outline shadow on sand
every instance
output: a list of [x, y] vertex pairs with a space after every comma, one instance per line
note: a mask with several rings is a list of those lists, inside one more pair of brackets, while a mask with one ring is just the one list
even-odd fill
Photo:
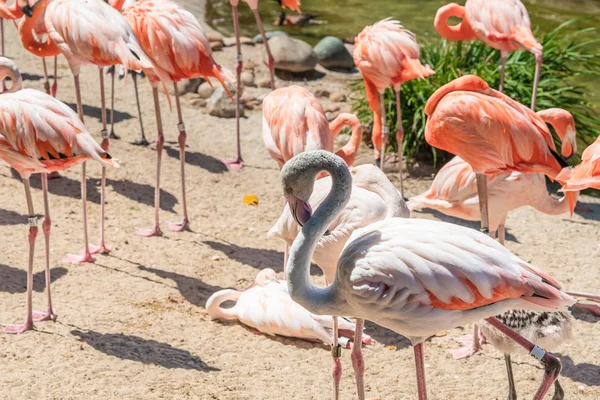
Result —
[[[11, 294], [26, 293], [27, 277], [27, 270], [11, 267], [0, 263], [0, 292], [5, 292]], [[45, 271], [39, 271], [33, 275], [33, 290], [37, 292], [43, 292], [45, 289]], [[53, 283], [67, 274], [68, 270], [62, 267], [51, 268], [51, 282]]]

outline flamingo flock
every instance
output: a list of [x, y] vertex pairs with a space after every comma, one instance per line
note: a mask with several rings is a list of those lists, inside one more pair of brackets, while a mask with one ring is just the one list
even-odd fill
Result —
[[[430, 145], [456, 155], [436, 176], [429, 190], [404, 202], [401, 85], [411, 79], [425, 79], [436, 72], [421, 63], [416, 36], [391, 17], [368, 26], [356, 36], [353, 58], [363, 77], [369, 107], [374, 115], [371, 136], [377, 165], [355, 165], [364, 129], [357, 116], [344, 112], [330, 122], [316, 96], [302, 86], [275, 87], [274, 63], [256, 0], [244, 0], [253, 12], [265, 46], [272, 92], [263, 99], [262, 130], [266, 151], [280, 168], [283, 211], [268, 234], [285, 242], [284, 280], [271, 269], [263, 269], [245, 291], [226, 289], [214, 293], [205, 304], [210, 320], [236, 320], [262, 333], [320, 342], [332, 349], [333, 398], [340, 399], [342, 348], [350, 347], [358, 399], [365, 400], [365, 361], [362, 346], [372, 343], [363, 326], [367, 320], [407, 337], [413, 346], [418, 400], [428, 399], [423, 348], [428, 338], [461, 325], [474, 324], [473, 334], [456, 339], [466, 347], [453, 350], [454, 358], [470, 358], [487, 341], [504, 353], [509, 382], [509, 399], [517, 399], [510, 354], [523, 350], [541, 363], [545, 372], [534, 399], [541, 400], [554, 384], [554, 400], [566, 396], [557, 379], [561, 371], [560, 360], [540, 346], [553, 347], [571, 338], [573, 321], [567, 307], [576, 306], [600, 314], [600, 307], [576, 302], [578, 297], [600, 302], [599, 295], [572, 291], [545, 272], [505, 248], [505, 225], [508, 213], [527, 204], [548, 215], [573, 214], [581, 190], [600, 187], [600, 139], [583, 151], [581, 163], [571, 168], [564, 160], [577, 152], [575, 119], [568, 111], [556, 108], [536, 111], [535, 106], [542, 63], [542, 47], [533, 35], [527, 10], [519, 0], [467, 0], [465, 6], [449, 4], [439, 9], [433, 23], [440, 35], [447, 40], [480, 40], [501, 52], [500, 89], [493, 89], [479, 76], [465, 75], [443, 85], [427, 100], [425, 138]], [[50, 279], [50, 207], [48, 201], [48, 175], [82, 164], [81, 190], [84, 254], [67, 256], [66, 262], [94, 262], [94, 255], [111, 252], [105, 241], [105, 184], [108, 167], [119, 168], [119, 162], [111, 157], [104, 84], [105, 68], [118, 66], [147, 75], [152, 91], [157, 128], [153, 227], [134, 231], [138, 236], [161, 236], [160, 211], [161, 164], [164, 142], [159, 93], [162, 88], [171, 107], [170, 85], [175, 99], [180, 165], [182, 222], [168, 224], [169, 231], [184, 232], [191, 229], [186, 197], [185, 159], [187, 134], [177, 82], [200, 77], [218, 81], [236, 108], [237, 158], [222, 161], [231, 171], [243, 168], [240, 138], [240, 105], [242, 60], [237, 0], [231, 0], [236, 41], [236, 75], [216, 62], [203, 27], [192, 14], [171, 0], [106, 1], [100, 0], [18, 0], [11, 6], [0, 3], [0, 20], [18, 20], [19, 41], [28, 52], [44, 59], [45, 92], [25, 88], [15, 62], [0, 56], [0, 158], [17, 171], [23, 180], [28, 214], [28, 246], [26, 316], [24, 324], [2, 326], [6, 334], [20, 334], [34, 329], [34, 323], [58, 318], [52, 303]], [[507, 52], [529, 50], [536, 58], [532, 100], [529, 108], [502, 93]], [[35, 246], [38, 230], [29, 177], [41, 173], [44, 208], [45, 266], [47, 306], [44, 312], [33, 311], [32, 299]], [[86, 64], [98, 67], [102, 126], [100, 144], [85, 126], [79, 76]], [[102, 165], [100, 245], [92, 246], [88, 243], [86, 193], [86, 163], [90, 159]], [[390, 87], [396, 95], [399, 191], [384, 173], [388, 128], [384, 93]], [[75, 82], [77, 113], [56, 98], [56, 56], [65, 56]], [[454, 224], [415, 217], [414, 210], [432, 209], [461, 219], [481, 221], [482, 232]], [[322, 269], [326, 285], [317, 287], [309, 273], [312, 261]], [[546, 190], [546, 177], [561, 184], [563, 197], [554, 199]], [[351, 129], [350, 140], [336, 152], [335, 139], [344, 126]], [[45, 58], [55, 57], [54, 84], [50, 87]], [[300, 1], [284, 0], [279, 4], [299, 12]], [[555, 130], [563, 146], [557, 149], [549, 126]], [[458, 25], [448, 25], [450, 16], [463, 19]], [[228, 300], [236, 303], [232, 308], [223, 306]]]

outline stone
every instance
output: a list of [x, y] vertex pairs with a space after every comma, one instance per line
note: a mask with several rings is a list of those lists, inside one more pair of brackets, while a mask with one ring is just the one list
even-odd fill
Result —
[[[285, 32], [281, 31], [270, 31], [266, 32], [267, 41], [268, 40], [272, 38], [279, 36], [287, 36], [289, 35]], [[254, 43], [263, 43], [263, 39], [261, 34], [258, 34], [252, 39]]]
[[323, 107], [323, 111], [328, 112], [335, 112], [340, 110], [341, 106], [338, 104], [333, 103], [331, 104], [326, 105]]
[[216, 51], [220, 50], [224, 47], [224, 43], [222, 42], [218, 42], [219, 41], [215, 42], [210, 42], [210, 46], [212, 51]]
[[319, 64], [326, 68], [351, 69], [354, 67], [354, 62], [352, 56], [346, 48], [342, 40], [333, 36], [327, 36], [320, 41], [315, 47], [314, 50]]
[[324, 89], [318, 89], [314, 91], [314, 95], [317, 97], [329, 98], [330, 94], [330, 93], [328, 90]]
[[206, 106], [207, 102], [207, 100], [203, 98], [202, 99], [199, 95], [195, 95], [198, 96], [191, 99], [190, 98], [190, 103], [192, 106], [202, 108]]
[[245, 45], [249, 45], [254, 46], [255, 44], [254, 40], [251, 38], [244, 36], [240, 36], [240, 44]]
[[[195, 78], [193, 79], [183, 79], [177, 83], [179, 94], [183, 95], [187, 93], [195, 93], [198, 89], [201, 84], [204, 80], [201, 78]], [[169, 92], [174, 95], [172, 87]]]
[[204, 82], [198, 87], [197, 92], [201, 98], [206, 99], [210, 98], [213, 93], [215, 89], [215, 88], [210, 86], [209, 82]]
[[[223, 39], [223, 45], [226, 47], [230, 47], [235, 46], [236, 42], [236, 41], [235, 37], [229, 37]], [[254, 46], [255, 42], [250, 38], [241, 35], [240, 40], [240, 44], [243, 45], [249, 45]]]
[[346, 43], [344, 44], [347, 50], [350, 54], [351, 55], [353, 55], [354, 48], [354, 44], [350, 44]]
[[249, 87], [255, 87], [256, 85], [254, 81], [254, 75], [252, 72], [246, 71], [242, 71], [241, 76], [240, 74], [240, 79], [243, 85]]
[[329, 100], [333, 102], [342, 102], [346, 101], [346, 97], [344, 92], [333, 92], [335, 93], [331, 93], [329, 97]]
[[261, 88], [271, 88], [271, 84], [270, 77], [268, 76], [261, 76], [255, 79], [256, 86], [260, 87]]
[[276, 36], [269, 40], [270, 47], [275, 63], [275, 68], [294, 73], [300, 73], [314, 70], [317, 63], [316, 55], [310, 45], [298, 39], [285, 36]]
[[216, 31], [210, 31], [206, 32], [206, 37], [208, 38], [209, 42], [222, 42], [225, 40], [224, 39], [223, 35]]
[[[235, 118], [235, 104], [231, 100], [221, 85], [219, 85], [215, 90], [212, 95], [208, 100], [207, 105], [207, 110], [209, 115], [224, 118]], [[244, 116], [244, 108], [240, 106], [240, 117]], [[229, 89], [234, 97], [236, 97], [232, 86]]]

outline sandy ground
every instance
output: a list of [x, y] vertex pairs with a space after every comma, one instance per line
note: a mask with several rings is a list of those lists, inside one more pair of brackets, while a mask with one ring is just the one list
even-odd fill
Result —
[[[107, 239], [113, 251], [92, 264], [70, 265], [62, 262], [64, 254], [81, 250], [79, 167], [50, 182], [50, 202], [53, 221], [51, 251], [54, 301], [59, 314], [58, 322], [37, 323], [37, 331], [18, 336], [0, 335], [0, 399], [322, 399], [331, 397], [330, 358], [326, 347], [301, 341], [258, 335], [236, 323], [210, 322], [203, 308], [212, 292], [229, 287], [244, 289], [261, 269], [269, 267], [282, 272], [282, 245], [265, 237], [281, 208], [278, 168], [263, 149], [260, 111], [248, 112], [242, 126], [245, 169], [228, 173], [217, 160], [234, 154], [235, 120], [209, 117], [203, 109], [193, 108], [189, 98], [183, 98], [183, 112], [188, 130], [187, 165], [188, 199], [192, 233], [169, 233], [157, 238], [137, 238], [133, 228], [151, 226], [155, 159], [154, 147], [140, 148], [129, 144], [139, 133], [132, 83], [117, 82], [117, 132], [123, 139], [112, 143], [112, 154], [121, 160], [121, 169], [108, 172]], [[543, 268], [575, 290], [598, 290], [600, 244], [600, 200], [582, 196], [580, 205], [586, 209], [573, 216], [548, 217], [528, 208], [513, 212], [508, 219], [508, 247], [526, 260]], [[425, 355], [429, 392], [432, 399], [504, 399], [507, 385], [502, 355], [489, 346], [470, 360], [454, 361], [447, 350], [459, 346], [452, 340], [470, 330], [458, 328], [426, 342]], [[0, 222], [2, 257], [0, 261], [0, 322], [21, 323], [25, 311], [26, 215], [22, 184], [4, 164], [0, 168]], [[416, 399], [416, 386], [412, 352], [407, 339], [369, 322], [366, 331], [375, 341], [364, 349], [368, 398]], [[560, 379], [569, 399], [600, 399], [599, 318], [576, 310], [575, 339], [556, 351], [564, 366]], [[162, 222], [181, 218], [175, 112], [169, 112], [163, 99], [163, 116], [167, 142], [163, 165]], [[97, 69], [84, 67], [82, 81], [87, 125], [96, 136], [100, 131]], [[9, 25], [7, 54], [15, 60], [24, 74], [26, 87], [40, 88], [41, 62], [18, 48], [14, 31]], [[538, 363], [526, 355], [515, 357], [516, 384], [521, 398], [531, 398], [543, 373]], [[96, 244], [99, 228], [99, 166], [91, 164], [88, 189], [91, 241]], [[37, 243], [34, 307], [43, 310], [43, 241], [40, 234]], [[65, 62], [61, 59], [58, 97], [67, 103], [75, 103], [72, 80]], [[147, 132], [153, 140], [155, 129], [150, 88], [146, 81], [140, 83]], [[355, 397], [349, 351], [343, 353], [342, 399]], [[309, 83], [310, 88], [343, 88], [344, 81], [331, 75]], [[406, 183], [408, 195], [424, 191], [431, 179], [411, 178]], [[35, 210], [43, 210], [39, 179], [33, 178]], [[217, 53], [216, 58], [230, 67], [234, 66], [232, 49]], [[245, 206], [242, 197], [254, 193], [261, 199], [258, 206]], [[247, 59], [260, 60], [261, 50], [246, 46]], [[437, 218], [441, 215], [421, 214], [417, 217]], [[366, 150], [362, 160], [370, 160]]]

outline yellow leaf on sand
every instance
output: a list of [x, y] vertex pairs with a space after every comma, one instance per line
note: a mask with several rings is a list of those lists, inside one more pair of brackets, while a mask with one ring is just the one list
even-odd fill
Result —
[[247, 195], [246, 197], [245, 195], [243, 200], [245, 204], [250, 205], [258, 205], [259, 201], [258, 197], [255, 195]]
[[392, 345], [390, 345], [385, 347], [389, 350], [396, 350], [396, 346]]

